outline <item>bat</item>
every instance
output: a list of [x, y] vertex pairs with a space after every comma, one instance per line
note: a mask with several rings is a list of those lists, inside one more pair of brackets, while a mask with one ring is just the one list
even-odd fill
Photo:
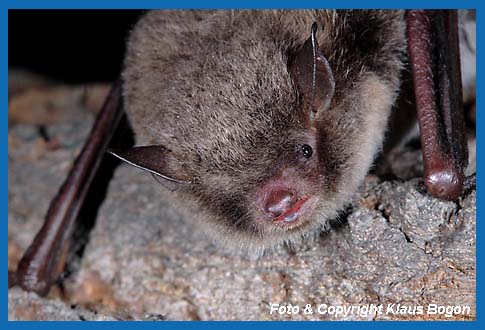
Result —
[[463, 190], [467, 157], [461, 90], [456, 11], [340, 10], [279, 11], [153, 11], [144, 16], [131, 33], [123, 73], [113, 88], [84, 147], [50, 207], [43, 226], [20, 262], [16, 273], [9, 273], [9, 286], [18, 284], [24, 289], [45, 296], [63, 268], [76, 217], [99, 165], [123, 116], [127, 117], [135, 135], [136, 146], [125, 149], [110, 149], [109, 153], [127, 163], [150, 173], [162, 185], [160, 194], [182, 210], [187, 218], [226, 248], [262, 250], [299, 239], [313, 232], [328, 229], [329, 219], [334, 218], [362, 182], [382, 144], [389, 116], [399, 94], [403, 70], [411, 70], [422, 142], [425, 184], [429, 192], [438, 198], [453, 200], [458, 199]]

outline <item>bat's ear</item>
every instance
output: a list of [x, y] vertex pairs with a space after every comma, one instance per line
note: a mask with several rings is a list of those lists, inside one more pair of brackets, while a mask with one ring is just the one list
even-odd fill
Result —
[[176, 190], [182, 184], [191, 184], [190, 180], [186, 179], [182, 179], [185, 175], [178, 173], [169, 165], [173, 156], [170, 150], [160, 145], [153, 145], [151, 146], [145, 146], [135, 147], [125, 150], [108, 150], [108, 152], [123, 161], [131, 165], [151, 173], [157, 181], [171, 190]]
[[304, 109], [310, 112], [310, 119], [316, 118], [318, 112], [327, 109], [334, 95], [335, 82], [332, 70], [327, 60], [320, 50], [316, 37], [317, 25], [315, 21], [311, 28], [311, 34], [299, 51], [297, 51], [289, 65], [289, 70], [293, 80], [294, 81], [302, 99]]

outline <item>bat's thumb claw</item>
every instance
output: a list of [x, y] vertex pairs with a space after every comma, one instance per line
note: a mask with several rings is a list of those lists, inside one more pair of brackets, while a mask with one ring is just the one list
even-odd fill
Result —
[[460, 171], [449, 169], [441, 169], [428, 174], [425, 178], [425, 185], [428, 191], [435, 197], [446, 200], [457, 200], [461, 195], [463, 188], [464, 176], [462, 172]]

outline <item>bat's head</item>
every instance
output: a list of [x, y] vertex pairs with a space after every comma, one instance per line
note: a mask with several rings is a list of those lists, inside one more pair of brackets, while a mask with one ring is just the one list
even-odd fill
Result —
[[[317, 27], [314, 23], [306, 38], [282, 52], [280, 44], [246, 44], [246, 49], [221, 51], [222, 58], [197, 55], [203, 58], [203, 63], [193, 63], [172, 68], [177, 74], [166, 73], [167, 79], [180, 80], [173, 95], [162, 95], [163, 101], [168, 100], [160, 117], [144, 116], [144, 128], [134, 131], [143, 135], [148, 127], [159, 132], [151, 141], [162, 139], [162, 143], [114, 153], [121, 159], [151, 172], [159, 182], [163, 183], [204, 227], [216, 233], [218, 240], [237, 248], [267, 248], [286, 241], [296, 240], [311, 232], [326, 227], [329, 219], [335, 217], [363, 179], [381, 142], [387, 116], [395, 95], [395, 88], [375, 74], [358, 70], [354, 73], [346, 72], [346, 62], [335, 57], [342, 51], [333, 42], [324, 42], [324, 51], [317, 40]], [[336, 70], [332, 70], [331, 58], [336, 64]], [[203, 65], [210, 68], [202, 75]]]

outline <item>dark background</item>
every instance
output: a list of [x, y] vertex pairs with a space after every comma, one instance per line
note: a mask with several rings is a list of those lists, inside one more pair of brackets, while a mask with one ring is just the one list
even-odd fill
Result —
[[39, 74], [70, 83], [76, 83], [100, 81], [111, 81], [115, 79], [121, 70], [126, 41], [130, 30], [144, 11], [138, 10], [9, 10], [8, 17], [8, 55], [9, 67], [24, 68]]

